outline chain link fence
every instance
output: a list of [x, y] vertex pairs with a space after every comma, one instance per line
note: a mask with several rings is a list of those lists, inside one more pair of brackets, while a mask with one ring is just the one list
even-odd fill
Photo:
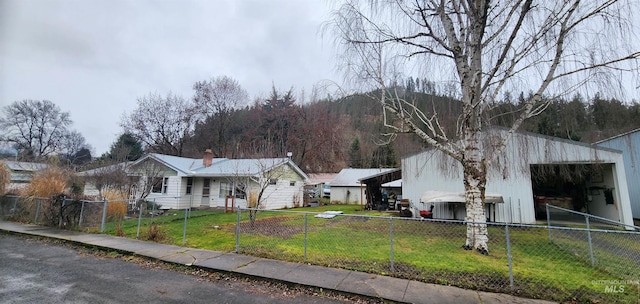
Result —
[[103, 231], [110, 234], [177, 245], [239, 253], [268, 258], [348, 269], [464, 288], [512, 294], [525, 297], [577, 303], [637, 303], [640, 296], [640, 232], [620, 229], [601, 229], [614, 226], [587, 225], [597, 219], [580, 219], [577, 214], [570, 214], [576, 219], [548, 222], [547, 226], [497, 223], [486, 223], [489, 237], [489, 255], [462, 249], [467, 233], [467, 223], [463, 221], [407, 218], [353, 214], [304, 212], [298, 210], [276, 210], [238, 209], [234, 211], [214, 208], [189, 208], [181, 210], [160, 210], [153, 200], [139, 202], [121, 201], [76, 201], [65, 199], [32, 199], [5, 196], [0, 198], [0, 219], [10, 220], [94, 232]]
[[2, 196], [0, 199], [0, 219], [10, 220], [25, 223], [43, 225], [61, 228], [73, 229], [78, 228], [103, 232], [106, 221], [125, 216], [127, 206], [126, 202], [111, 202], [111, 209], [106, 201], [73, 200], [62, 196], [50, 198], [8, 196]]
[[487, 223], [489, 235], [489, 255], [485, 256], [473, 251], [461, 250], [466, 238], [467, 222], [460, 221], [368, 216], [341, 214], [332, 217], [317, 213], [285, 211], [261, 211], [244, 209], [237, 214], [236, 252], [263, 257], [349, 269], [465, 288], [512, 294], [525, 297], [546, 299], [561, 302], [590, 303], [637, 303], [640, 298], [640, 232], [631, 231], [494, 223]]

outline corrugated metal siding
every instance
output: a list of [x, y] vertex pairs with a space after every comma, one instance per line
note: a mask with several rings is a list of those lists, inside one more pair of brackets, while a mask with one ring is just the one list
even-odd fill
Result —
[[[505, 222], [534, 223], [535, 219], [532, 184], [530, 176], [530, 164], [572, 163], [592, 163], [597, 161], [605, 163], [613, 163], [618, 167], [622, 166], [623, 160], [621, 154], [612, 151], [592, 148], [583, 144], [553, 139], [547, 137], [516, 134], [497, 161], [500, 166], [496, 166], [489, 171], [486, 192], [502, 194], [505, 204], [496, 204], [496, 221]], [[423, 192], [427, 190], [434, 190], [459, 192], [464, 191], [461, 166], [453, 159], [436, 150], [430, 150], [402, 159], [403, 197], [411, 200], [414, 206], [421, 208], [420, 199]], [[451, 212], [446, 210], [444, 206], [438, 206], [434, 210], [434, 216], [441, 214], [450, 216]], [[627, 188], [626, 181], [619, 181], [615, 186], [618, 192]], [[629, 200], [624, 193], [619, 193], [619, 199], [623, 204]], [[490, 136], [504, 136], [498, 132]], [[624, 221], [629, 223], [630, 217]]]
[[607, 140], [597, 143], [600, 146], [616, 149], [622, 151], [624, 160], [624, 167], [628, 186], [633, 218], [640, 218], [640, 147], [640, 130], [637, 130], [631, 133]]

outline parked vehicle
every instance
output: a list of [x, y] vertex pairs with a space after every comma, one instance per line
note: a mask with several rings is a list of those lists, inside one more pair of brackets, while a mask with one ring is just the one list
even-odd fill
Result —
[[324, 184], [323, 193], [323, 198], [330, 198], [331, 191], [330, 187], [331, 186], [327, 183]]

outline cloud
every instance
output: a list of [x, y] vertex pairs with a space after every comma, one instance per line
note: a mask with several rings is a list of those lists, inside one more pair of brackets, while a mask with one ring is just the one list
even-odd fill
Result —
[[192, 83], [220, 75], [232, 76], [253, 96], [265, 96], [273, 84], [280, 89], [310, 90], [317, 81], [332, 77], [331, 53], [323, 47], [318, 33], [320, 25], [327, 18], [327, 8], [322, 1], [275, 0], [271, 1], [164, 1], [140, 0], [136, 1], [108, 0], [87, 1], [75, 0], [0, 0], [0, 107], [24, 99], [48, 99], [59, 105], [63, 111], [69, 111], [77, 129], [95, 149], [97, 154], [104, 153], [122, 130], [118, 124], [123, 113], [132, 111], [136, 106], [136, 98], [152, 92], [165, 93], [169, 91], [188, 97], [192, 94]]

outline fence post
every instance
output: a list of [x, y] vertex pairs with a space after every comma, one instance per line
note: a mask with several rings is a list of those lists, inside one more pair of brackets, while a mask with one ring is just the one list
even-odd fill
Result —
[[187, 220], [189, 213], [190, 208], [186, 208], [185, 211], [184, 224], [183, 233], [183, 237], [182, 246], [184, 247], [186, 243], [186, 238], [187, 224]]
[[513, 268], [512, 261], [512, 257], [510, 239], [509, 230], [509, 226], [508, 223], [505, 227], [506, 240], [507, 250], [508, 263], [509, 273], [510, 287], [513, 288], [514, 286]]
[[[62, 228], [63, 220], [63, 210], [65, 206], [66, 202], [66, 196], [62, 196], [62, 200], [59, 212], [58, 213], [58, 217], [59, 221], [58, 222], [58, 227], [61, 228]], [[54, 197], [53, 201], [55, 202], [56, 200]]]
[[152, 209], [149, 225], [150, 228], [151, 226], [152, 225], [155, 211], [156, 202], [156, 198], [153, 199]]
[[304, 258], [305, 262], [307, 258], [307, 244], [308, 226], [308, 213], [305, 213], [304, 224]]
[[590, 259], [592, 267], [595, 265], [594, 256], [593, 251], [591, 234], [590, 229], [590, 223], [589, 218], [590, 217], [586, 216], [585, 217], [587, 232], [588, 240]]
[[104, 199], [103, 202], [103, 208], [102, 219], [101, 224], [100, 233], [103, 233], [104, 232], [106, 219], [108, 209], [107, 206], [108, 202], [107, 199]]
[[81, 209], [79, 219], [78, 225], [81, 229], [81, 227], [83, 221], [83, 217], [85, 202], [84, 200], [81, 200]]
[[19, 197], [16, 196], [14, 199], [14, 203], [12, 209], [10, 209], [10, 216], [15, 216], [17, 205], [17, 204]]
[[389, 223], [390, 225], [390, 270], [393, 274], [394, 270], [394, 254], [393, 235], [393, 217], [391, 216], [389, 217], [390, 221]]
[[36, 211], [34, 220], [34, 224], [37, 224], [38, 222], [38, 218], [41, 206], [41, 200], [37, 198], [36, 199]]
[[236, 245], [235, 252], [238, 253], [239, 253], [240, 249], [240, 243], [239, 245], [240, 239], [240, 228], [241, 212], [241, 208], [237, 208], [237, 213], [236, 232]]
[[512, 199], [513, 198], [509, 197], [509, 219], [510, 223], [513, 223], [514, 222], [513, 217], [513, 208]]
[[547, 226], [549, 237], [549, 241], [552, 242], [552, 234], [550, 226], [550, 216], [549, 205], [547, 204], [545, 204], [546, 213], [547, 221]]
[[142, 206], [143, 208], [143, 203], [146, 210], [146, 202], [142, 201], [139, 207], [138, 221], [137, 230], [136, 238], [139, 238], [140, 235], [141, 219], [143, 211]]

